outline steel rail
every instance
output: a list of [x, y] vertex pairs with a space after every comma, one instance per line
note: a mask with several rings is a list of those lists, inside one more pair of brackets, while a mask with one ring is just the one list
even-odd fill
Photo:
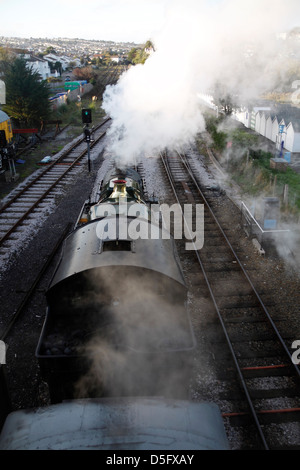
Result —
[[[290, 362], [289, 366], [292, 366], [299, 381], [300, 371], [297, 365], [293, 363], [291, 355], [284, 341], [270, 315], [249, 276], [241, 263], [230, 242], [209, 204], [193, 174], [192, 170], [185, 156], [180, 155], [178, 151], [178, 154], [187, 171], [210, 213], [217, 225], [226, 242], [239, 266], [252, 289], [272, 328], [284, 351], [287, 355]], [[255, 410], [247, 385], [244, 379], [243, 370], [240, 366], [233, 347], [226, 329], [226, 327], [214, 296], [207, 276], [204, 269], [202, 262], [199, 262], [210, 293], [225, 336], [236, 367], [237, 372], [246, 396], [250, 410], [255, 422], [258, 431], [265, 449], [265, 450], [269, 450], [269, 448], [258, 417], [261, 413], [260, 410]], [[281, 410], [270, 410], [269, 413], [275, 413]], [[197, 257], [200, 261], [200, 256], [197, 251]]]
[[293, 363], [291, 354], [277, 328], [268, 311], [256, 289], [251, 280], [248, 274], [240, 261], [229, 240], [219, 222], [217, 218], [213, 212], [208, 202], [200, 188], [186, 159], [179, 154], [180, 157], [195, 185], [200, 195], [205, 203], [224, 238], [226, 241], [235, 259], [239, 265], [243, 273], [261, 306], [265, 314], [275, 333], [290, 361], [292, 366], [293, 366], [297, 377], [300, 378], [300, 371], [296, 364]]
[[[0, 214], [5, 210], [12, 204], [20, 197], [30, 188], [46, 174], [52, 169], [68, 155], [73, 150], [77, 147], [84, 142], [84, 137], [81, 137], [78, 141], [74, 143], [71, 147], [64, 152], [62, 154], [59, 158], [46, 167], [44, 171], [39, 174], [31, 181], [11, 199], [7, 203], [0, 207]], [[108, 117], [98, 125], [96, 127], [94, 130], [98, 130], [107, 122], [112, 118]]]
[[51, 252], [46, 261], [37, 275], [34, 281], [31, 285], [25, 296], [17, 308], [12, 318], [3, 332], [0, 337], [0, 340], [4, 341], [12, 329], [16, 322], [20, 317], [23, 310], [32, 296], [37, 286], [53, 259], [70, 229], [72, 224], [68, 223]]
[[[205, 271], [202, 261], [198, 251], [195, 247], [195, 252], [211, 297], [213, 303], [224, 333], [227, 343], [235, 365], [238, 375], [246, 397], [253, 418], [257, 429], [265, 450], [269, 450], [269, 448], [255, 409], [253, 405], [252, 400], [238, 362], [235, 352], [220, 311], [208, 278]], [[176, 199], [179, 205], [180, 201], [175, 188], [172, 174], [169, 166], [168, 159], [161, 154], [161, 157], [167, 174]], [[212, 212], [205, 197], [204, 200], [205, 202], [211, 213]], [[178, 156], [182, 159], [180, 154], [178, 152]], [[199, 193], [202, 194], [202, 191]], [[187, 168], [185, 164], [186, 170]]]
[[[27, 217], [41, 202], [57, 185], [77, 164], [87, 153], [87, 149], [84, 149], [81, 153], [66, 169], [47, 189], [30, 207], [17, 221], [5, 234], [0, 240], [0, 245], [6, 240]], [[106, 132], [107, 131], [103, 131], [91, 144], [91, 148], [101, 139], [105, 136]]]

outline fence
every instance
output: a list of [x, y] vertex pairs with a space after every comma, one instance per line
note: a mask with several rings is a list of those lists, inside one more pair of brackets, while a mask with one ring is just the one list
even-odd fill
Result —
[[247, 207], [243, 201], [241, 207], [242, 226], [249, 237], [253, 238], [257, 238], [261, 244], [267, 240], [269, 241], [271, 237], [279, 234], [291, 232], [289, 229], [263, 229], [260, 224], [255, 218]]

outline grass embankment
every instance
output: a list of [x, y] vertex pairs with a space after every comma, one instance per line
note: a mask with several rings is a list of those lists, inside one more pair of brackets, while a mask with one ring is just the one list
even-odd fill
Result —
[[270, 167], [270, 159], [275, 157], [271, 152], [257, 151], [249, 149], [249, 155], [243, 155], [239, 161], [234, 161], [226, 166], [235, 182], [242, 188], [245, 193], [255, 196], [262, 193], [266, 196], [271, 196], [278, 197], [281, 202], [281, 209], [291, 214], [300, 215], [300, 175], [287, 166], [286, 171], [277, 170]]
[[224, 166], [232, 179], [239, 185], [244, 193], [250, 196], [259, 196], [263, 194], [266, 197], [278, 197], [281, 203], [281, 211], [289, 216], [295, 217], [295, 220], [299, 220], [300, 214], [300, 174], [289, 167], [284, 171], [271, 168], [270, 163], [270, 159], [276, 157], [277, 155], [259, 149], [259, 136], [251, 131], [243, 128], [226, 128], [226, 122], [222, 119], [216, 119], [209, 117], [207, 120], [207, 129], [212, 139], [212, 146], [216, 151], [219, 156], [221, 162]]
[[78, 132], [78, 136], [82, 132], [83, 128], [82, 117], [81, 113], [82, 109], [87, 108], [92, 109], [92, 124], [97, 124], [104, 117], [105, 113], [101, 106], [102, 102], [94, 101], [87, 99], [82, 99], [82, 102], [71, 102], [63, 104], [55, 111], [52, 112], [51, 120], [60, 120], [63, 122], [60, 125], [61, 129], [67, 125], [71, 126], [72, 129], [71, 134]]

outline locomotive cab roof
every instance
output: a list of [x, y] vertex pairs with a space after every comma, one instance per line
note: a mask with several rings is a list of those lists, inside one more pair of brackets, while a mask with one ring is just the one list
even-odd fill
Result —
[[4, 111], [0, 110], [0, 123], [4, 122], [10, 119], [9, 117]]

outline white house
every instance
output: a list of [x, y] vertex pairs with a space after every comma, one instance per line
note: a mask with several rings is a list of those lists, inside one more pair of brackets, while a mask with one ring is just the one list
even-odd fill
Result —
[[287, 125], [286, 130], [285, 147], [288, 151], [293, 152], [299, 153], [300, 151], [300, 120], [294, 120]]
[[[244, 126], [249, 128], [250, 126], [250, 114], [251, 114], [247, 108], [243, 107], [239, 109], [234, 109], [233, 112], [232, 117], [243, 124]], [[212, 97], [212, 101], [213, 103], [213, 99]]]
[[47, 80], [46, 79], [51, 76], [51, 71], [47, 60], [32, 56], [28, 57], [30, 58], [25, 57], [27, 63], [27, 67], [31, 68], [32, 71], [37, 72], [38, 72], [43, 80]]
[[265, 137], [266, 137], [267, 125], [268, 116], [270, 116], [265, 112], [263, 112], [261, 118], [260, 130], [260, 134]]
[[59, 61], [62, 65], [62, 69], [65, 70], [68, 68], [69, 64], [71, 61], [71, 59], [69, 57], [65, 56], [60, 56]]
[[258, 111], [258, 113], [256, 113], [255, 122], [255, 129], [254, 129], [259, 135], [261, 132], [260, 133], [261, 129], [261, 123], [263, 115], [262, 111]]
[[278, 150], [283, 146], [283, 148], [292, 153], [300, 153], [300, 111], [296, 108], [292, 106], [288, 106], [282, 107], [278, 106], [271, 110], [271, 107], [260, 106], [251, 108], [251, 111], [245, 107], [235, 111], [232, 117], [239, 121], [247, 127], [253, 129], [259, 134], [265, 137], [273, 142]]
[[273, 124], [274, 116], [270, 114], [268, 114], [266, 118], [266, 128], [265, 137], [270, 140], [272, 140], [272, 128]]
[[276, 115], [274, 119], [273, 118], [272, 126], [271, 141], [275, 143], [279, 142], [278, 141], [279, 127], [278, 117]]
[[48, 61], [49, 62], [54, 63], [58, 61], [60, 61], [60, 57], [54, 54], [48, 54], [44, 56], [44, 59]]
[[254, 130], [256, 130], [257, 124], [256, 125], [256, 120], [259, 116], [259, 121], [260, 119], [258, 112], [259, 113], [265, 111], [270, 111], [271, 108], [270, 107], [258, 106], [256, 107], [252, 107], [254, 108], [250, 111], [249, 109], [250, 117], [250, 128]]
[[53, 54], [48, 54], [44, 56], [44, 59], [53, 64], [53, 66], [56, 62], [60, 62], [62, 66], [62, 71], [66, 70], [71, 60], [69, 57], [65, 56], [60, 56]]
[[73, 63], [75, 67], [80, 67], [82, 66], [81, 61], [79, 58], [68, 58], [68, 65], [65, 67], [68, 67], [71, 61], [72, 65]]

